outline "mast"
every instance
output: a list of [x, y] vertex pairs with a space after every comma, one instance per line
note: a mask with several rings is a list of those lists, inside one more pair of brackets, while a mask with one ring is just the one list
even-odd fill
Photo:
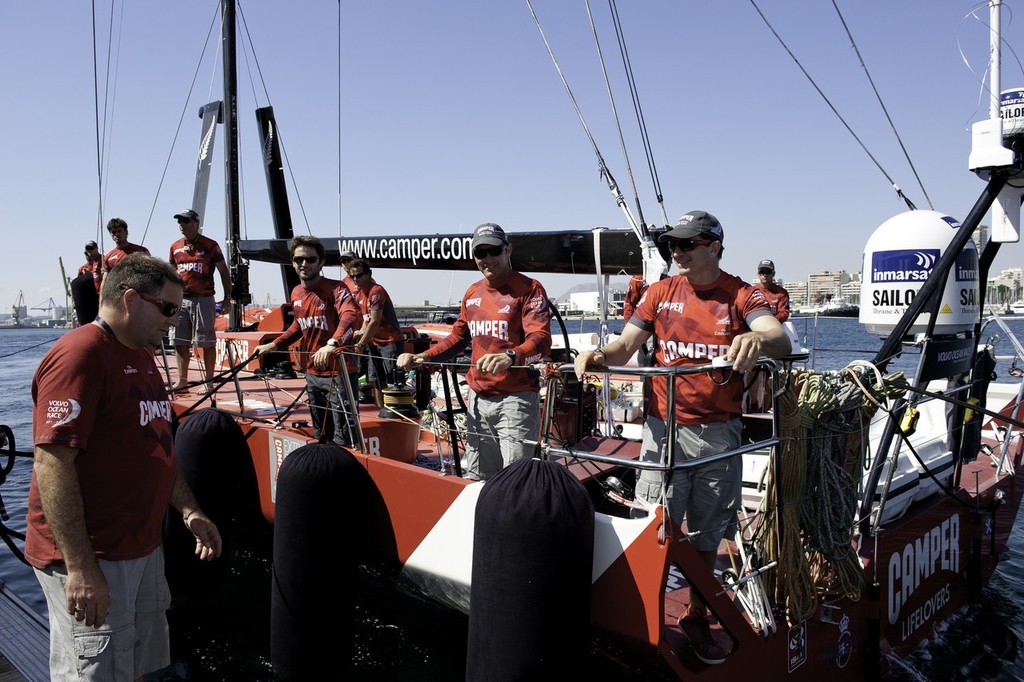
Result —
[[248, 302], [248, 270], [239, 257], [238, 244], [240, 237], [238, 134], [236, 49], [236, 15], [235, 0], [222, 0], [222, 36], [223, 76], [225, 111], [225, 194], [226, 244], [227, 258], [234, 286], [232, 292], [226, 292], [232, 300], [232, 308], [229, 318], [229, 328], [238, 328], [241, 318], [241, 307]]

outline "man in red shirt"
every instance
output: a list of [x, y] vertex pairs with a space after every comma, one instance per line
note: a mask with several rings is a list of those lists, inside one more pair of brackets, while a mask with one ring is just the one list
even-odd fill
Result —
[[[575, 361], [576, 374], [581, 380], [589, 367], [622, 366], [653, 333], [657, 337], [656, 364], [662, 366], [704, 365], [721, 356], [732, 363], [732, 370], [724, 370], [725, 380], [702, 373], [677, 376], [675, 410], [677, 456], [691, 459], [739, 448], [743, 373], [754, 365], [761, 354], [777, 358], [790, 352], [789, 339], [769, 309], [761, 291], [720, 269], [724, 232], [717, 218], [704, 211], [693, 211], [682, 216], [674, 228], [659, 237], [668, 247], [680, 274], [651, 285], [619, 338], [599, 350], [582, 352]], [[661, 500], [664, 472], [643, 471], [637, 483], [637, 495], [652, 503], [664, 503], [673, 520], [681, 524], [685, 513], [689, 532], [701, 532], [691, 541], [712, 570], [720, 541], [734, 524], [741, 499], [742, 461], [737, 457], [682, 471], [670, 472], [667, 499]], [[727, 653], [712, 639], [704, 601], [692, 590], [689, 613], [680, 619], [680, 627], [688, 637], [698, 658], [709, 664], [722, 663]], [[653, 462], [662, 462], [662, 442], [666, 435], [667, 381], [655, 379], [653, 398], [643, 436], [644, 459]]]
[[395, 361], [403, 347], [404, 339], [394, 306], [387, 291], [372, 278], [372, 270], [365, 259], [355, 259], [349, 265], [348, 273], [357, 288], [356, 300], [363, 317], [363, 327], [355, 333], [357, 354], [369, 353], [371, 357], [367, 369], [367, 380], [376, 387], [375, 393], [378, 406], [383, 406], [382, 391], [389, 386], [405, 385], [405, 375], [396, 366]]
[[623, 303], [623, 322], [627, 323], [632, 316], [636, 307], [646, 290], [648, 285], [643, 275], [633, 275], [629, 281]]
[[349, 404], [341, 383], [355, 368], [347, 358], [342, 362], [340, 347], [350, 344], [360, 321], [359, 313], [348, 289], [339, 281], [323, 277], [321, 273], [325, 263], [325, 249], [318, 238], [300, 235], [291, 241], [291, 260], [301, 283], [290, 292], [294, 318], [290, 326], [272, 342], [258, 346], [254, 351], [256, 355], [283, 349], [298, 340], [301, 355], [305, 363], [306, 383], [314, 436], [323, 443], [330, 438], [338, 445], [350, 445], [349, 431], [354, 427], [355, 413]]
[[99, 292], [102, 279], [102, 256], [95, 241], [90, 241], [85, 244], [85, 249], [86, 263], [80, 266], [77, 272], [77, 276], [88, 274], [92, 276], [97, 293]]
[[358, 285], [348, 273], [349, 266], [357, 258], [355, 253], [351, 251], [345, 251], [340, 253], [340, 262], [343, 275], [341, 281], [351, 292], [355, 298], [358, 294]]
[[34, 462], [29, 491], [25, 556], [34, 568], [48, 604], [50, 631], [50, 673], [53, 680], [130, 680], [167, 666], [170, 662], [166, 612], [171, 600], [164, 575], [162, 528], [169, 505], [182, 513], [184, 523], [196, 538], [195, 552], [203, 561], [221, 555], [221, 539], [215, 524], [201, 511], [175, 460], [171, 426], [173, 411], [151, 350], [176, 318], [183, 291], [182, 281], [168, 263], [146, 256], [132, 254], [107, 275], [101, 295], [98, 318], [64, 335], [41, 360], [32, 383]]
[[103, 256], [102, 274], [106, 274], [122, 259], [132, 253], [143, 253], [150, 256], [149, 250], [142, 246], [128, 242], [128, 224], [124, 219], [117, 217], [108, 221], [107, 229], [115, 243], [114, 247]]
[[[185, 283], [184, 298], [177, 323], [171, 330], [170, 340], [175, 349], [177, 363], [178, 379], [172, 391], [182, 390], [187, 386], [192, 344], [202, 350], [206, 382], [212, 381], [216, 362], [216, 349], [215, 324], [216, 310], [213, 272], [215, 268], [220, 276], [224, 296], [220, 304], [225, 315], [231, 312], [231, 277], [221, 249], [216, 241], [200, 234], [200, 217], [193, 209], [187, 209], [175, 215], [182, 237], [169, 247], [169, 262], [175, 267]], [[198, 389], [201, 394], [211, 389], [208, 383]]]
[[529, 365], [545, 357], [551, 348], [550, 309], [547, 295], [541, 283], [514, 270], [511, 264], [512, 247], [503, 229], [494, 223], [484, 223], [475, 229], [471, 244], [474, 261], [485, 278], [469, 286], [463, 297], [459, 317], [448, 337], [418, 354], [402, 354], [397, 361], [402, 370], [420, 366], [426, 361], [444, 359], [448, 354], [462, 349], [467, 341], [471, 343], [471, 364], [466, 376], [470, 390], [467, 405], [467, 479], [485, 480], [513, 462], [532, 456], [532, 449], [523, 440], [537, 438], [539, 423], [539, 375]]
[[786, 322], [790, 315], [790, 299], [787, 289], [774, 282], [775, 268], [773, 261], [766, 259], [759, 262], [758, 271], [759, 283], [754, 286], [761, 290], [774, 316], [781, 322]]

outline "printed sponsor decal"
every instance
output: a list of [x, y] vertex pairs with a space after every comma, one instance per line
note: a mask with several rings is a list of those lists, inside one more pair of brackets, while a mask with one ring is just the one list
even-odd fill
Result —
[[879, 251], [872, 253], [871, 276], [870, 282], [922, 282], [928, 278], [941, 254], [940, 249], [900, 249], [902, 250]]
[[271, 500], [276, 502], [276, 485], [278, 473], [281, 465], [285, 459], [290, 453], [306, 444], [306, 442], [295, 438], [268, 431], [269, 445], [269, 465], [271, 496]]
[[807, 660], [807, 630], [805, 620], [790, 628], [788, 635], [788, 671], [791, 673]]
[[74, 399], [69, 398], [64, 400], [50, 400], [47, 405], [46, 422], [51, 428], [67, 424], [74, 420], [81, 412], [80, 404]]
[[960, 573], [960, 549], [961, 527], [959, 514], [955, 513], [936, 521], [934, 525], [890, 553], [886, 563], [887, 585], [887, 620], [898, 636], [897, 642], [905, 641], [926, 624], [951, 601], [952, 589], [951, 581]]

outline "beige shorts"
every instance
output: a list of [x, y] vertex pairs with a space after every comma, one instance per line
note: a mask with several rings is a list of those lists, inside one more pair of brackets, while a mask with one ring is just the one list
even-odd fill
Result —
[[[737, 512], [741, 501], [742, 471], [742, 456], [737, 456], [705, 465], [673, 472], [668, 484], [667, 499], [670, 516], [680, 525], [685, 515], [688, 532], [701, 531], [693, 540], [694, 547], [699, 551], [715, 551], [727, 532], [734, 532]], [[676, 425], [676, 462], [716, 454], [739, 447], [741, 440], [741, 424], [739, 418], [725, 422], [691, 426]], [[666, 430], [664, 421], [650, 416], [643, 431], [643, 460], [660, 463]], [[636, 485], [636, 495], [650, 502], [658, 503], [662, 490], [663, 473], [655, 471], [642, 471]]]
[[107, 621], [99, 629], [78, 621], [68, 612], [65, 591], [67, 572], [63, 564], [35, 571], [47, 601], [50, 627], [50, 672], [52, 680], [94, 680], [98, 682], [130, 682], [147, 673], [166, 667], [170, 664], [169, 638], [166, 611], [170, 604], [170, 594], [164, 574], [163, 548], [159, 547], [147, 556], [137, 559], [121, 561], [97, 560], [106, 579], [111, 598]]

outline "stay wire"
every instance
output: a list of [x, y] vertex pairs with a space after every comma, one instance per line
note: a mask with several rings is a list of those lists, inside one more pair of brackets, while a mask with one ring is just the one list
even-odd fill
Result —
[[665, 209], [663, 194], [651, 144], [641, 103], [632, 68], [617, 6], [617, 0], [609, 0], [609, 5], [623, 63], [638, 125], [652, 183], [661, 212], [664, 224], [669, 225], [669, 220]]
[[147, 220], [141, 243], [143, 243], [156, 210], [156, 205], [170, 165], [171, 157], [181, 131], [186, 114], [189, 109], [189, 101], [195, 88], [201, 66], [219, 13], [219, 8], [214, 11], [204, 46], [192, 78], [187, 96], [181, 110], [178, 123], [165, 162]]
[[[310, 224], [294, 174], [294, 170], [288, 158], [284, 137], [279, 128], [274, 131], [277, 136], [284, 162], [291, 180], [294, 193], [306, 228], [307, 234], [312, 235]], [[264, 76], [262, 71], [241, 5], [238, 6], [238, 14], [244, 34], [249, 46], [252, 57], [268, 106], [272, 106], [271, 100]]]
[[557, 60], [530, 0], [525, 1], [536, 25], [554, 67], [562, 83], [594, 152], [598, 159], [600, 176], [606, 181], [609, 190], [613, 195], [616, 203], [622, 210], [638, 238], [642, 240], [646, 235], [646, 227], [638, 225], [627, 204], [592, 135], [573, 92], [566, 79]]
[[930, 209], [934, 210], [934, 206], [926, 190], [915, 166], [887, 109], [862, 56], [836, 0], [832, 0], [832, 4], [843, 27], [850, 41], [852, 47], [865, 74], [879, 104], [916, 179], [920, 188], [928, 203]]
[[[630, 184], [633, 190], [634, 200], [640, 224], [645, 226], [646, 222], [643, 216], [642, 208], [631, 164], [616, 105], [613, 91], [611, 85], [601, 47], [598, 33], [590, 5], [590, 0], [585, 0], [585, 5], [597, 53], [598, 61], [600, 65], [611, 110]], [[620, 39], [620, 52], [623, 47]]]
[[756, 0], [749, 1], [779, 43], [791, 58], [813, 87], [862, 149], [892, 186], [898, 196], [907, 206], [911, 210], [916, 210], [916, 206], [903, 192], [859, 137], [810, 75], [769, 21], [758, 5]]

